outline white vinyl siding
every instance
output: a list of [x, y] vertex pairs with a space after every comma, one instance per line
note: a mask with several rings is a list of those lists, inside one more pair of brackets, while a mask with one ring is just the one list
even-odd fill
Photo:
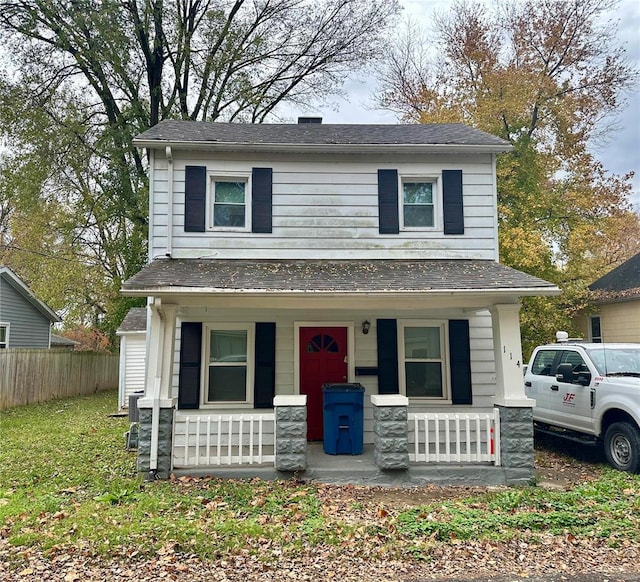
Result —
[[128, 408], [129, 400], [129, 396], [136, 392], [144, 391], [145, 385], [146, 339], [146, 332], [131, 332], [122, 335], [120, 346], [120, 371], [119, 404], [120, 408]]
[[[496, 260], [497, 254], [495, 183], [493, 176], [493, 156], [489, 154], [469, 155], [387, 156], [271, 155], [259, 154], [239, 160], [230, 154], [217, 154], [215, 160], [200, 152], [190, 152], [194, 157], [185, 157], [185, 152], [174, 152], [173, 249], [174, 258], [336, 258], [372, 259], [379, 258], [406, 258], [443, 259], [472, 258]], [[184, 168], [186, 164], [206, 166], [208, 176], [246, 174], [254, 167], [269, 167], [273, 169], [273, 231], [267, 235], [247, 232], [209, 231], [194, 233], [184, 233]], [[435, 204], [435, 228], [410, 230], [394, 235], [379, 235], [377, 171], [383, 168], [397, 169], [400, 176], [420, 176], [439, 179], [444, 169], [463, 169], [465, 235], [444, 236], [440, 201]], [[165, 256], [167, 240], [168, 191], [166, 161], [157, 153], [152, 174], [152, 223], [150, 258]]]

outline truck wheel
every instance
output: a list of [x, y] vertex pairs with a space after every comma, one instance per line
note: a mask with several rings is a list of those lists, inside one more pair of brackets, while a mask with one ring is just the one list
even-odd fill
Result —
[[627, 422], [617, 422], [609, 426], [605, 434], [604, 442], [605, 454], [610, 465], [615, 469], [632, 473], [637, 473], [640, 468], [640, 433], [637, 427]]

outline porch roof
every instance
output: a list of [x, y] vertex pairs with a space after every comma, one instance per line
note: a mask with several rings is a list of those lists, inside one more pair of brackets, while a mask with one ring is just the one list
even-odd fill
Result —
[[140, 332], [145, 332], [147, 325], [147, 307], [134, 307], [129, 310], [118, 329], [117, 330], [117, 335], [121, 335], [125, 333]]
[[293, 294], [320, 293], [325, 295], [338, 294], [383, 294], [426, 293], [433, 294], [474, 292], [507, 293], [511, 295], [555, 295], [561, 291], [554, 284], [490, 260], [250, 260], [228, 259], [175, 259], [163, 258], [154, 260], [135, 275], [123, 283], [122, 292], [126, 295], [189, 294], [212, 293], [239, 294]]

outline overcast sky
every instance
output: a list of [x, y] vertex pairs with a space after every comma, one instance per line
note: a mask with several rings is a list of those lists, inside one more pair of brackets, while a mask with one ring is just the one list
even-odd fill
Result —
[[[610, 135], [608, 143], [594, 144], [593, 151], [609, 172], [620, 175], [633, 170], [635, 174], [633, 181], [634, 191], [632, 201], [640, 212], [640, 84], [632, 94], [627, 96], [627, 105], [619, 111], [617, 118], [608, 120], [607, 125], [612, 125], [618, 129]], [[323, 109], [317, 112], [326, 123], [396, 123], [398, 118], [392, 113], [374, 109], [372, 103], [372, 95], [376, 88], [375, 80], [363, 78], [355, 78], [348, 81], [345, 88], [348, 94], [348, 101], [340, 101], [338, 111]], [[629, 60], [640, 65], [640, 0], [621, 0], [617, 11], [611, 14], [611, 19], [619, 21], [617, 42], [624, 44]], [[429, 18], [435, 9], [446, 9], [452, 0], [400, 0], [407, 14], [427, 28]]]

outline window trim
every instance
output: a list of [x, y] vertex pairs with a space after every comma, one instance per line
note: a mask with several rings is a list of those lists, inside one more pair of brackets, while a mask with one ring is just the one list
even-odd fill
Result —
[[[253, 408], [254, 396], [255, 352], [255, 325], [246, 323], [217, 323], [203, 323], [202, 362], [202, 376], [201, 385], [200, 408]], [[245, 396], [245, 400], [223, 401], [208, 401], [209, 374], [212, 364], [209, 360], [210, 354], [211, 332], [216, 331], [247, 331], [247, 352]]]
[[406, 384], [406, 372], [405, 365], [407, 361], [405, 354], [405, 329], [414, 327], [440, 327], [440, 332], [442, 373], [442, 396], [438, 397], [428, 396], [410, 396], [410, 403], [423, 404], [452, 404], [452, 398], [450, 372], [450, 361], [448, 327], [448, 320], [432, 319], [418, 319], [414, 320], [397, 320], [398, 334], [397, 348], [398, 352], [399, 393], [407, 397]]
[[[441, 229], [440, 220], [440, 215], [442, 211], [441, 194], [441, 178], [435, 175], [413, 174], [400, 174], [399, 171], [398, 176], [398, 185], [399, 225], [400, 231], [416, 232], [435, 231]], [[432, 183], [432, 189], [433, 221], [433, 226], [409, 226], [404, 224], [404, 210], [405, 206], [404, 199], [404, 184], [414, 184], [416, 183]]]
[[[220, 172], [209, 172], [207, 175], [207, 191], [206, 195], [207, 199], [206, 206], [207, 210], [206, 229], [213, 232], [251, 232], [252, 224], [251, 175], [251, 171], [224, 171]], [[226, 182], [243, 182], [245, 185], [245, 198], [244, 202], [245, 216], [245, 223], [243, 227], [233, 226], [214, 226], [215, 182]]]
[[9, 345], [10, 331], [10, 323], [8, 322], [0, 322], [0, 328], [5, 328], [5, 337], [4, 341], [0, 341], [0, 349], [8, 349]]

